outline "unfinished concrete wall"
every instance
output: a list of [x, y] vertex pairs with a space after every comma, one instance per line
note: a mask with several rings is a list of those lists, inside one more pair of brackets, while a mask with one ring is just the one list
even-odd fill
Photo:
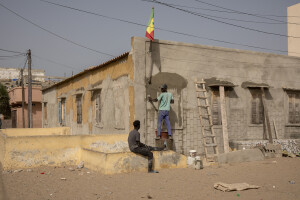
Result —
[[[134, 112], [133, 83], [133, 68], [131, 56], [125, 54], [104, 65], [91, 68], [50, 88], [43, 91], [43, 100], [47, 105], [47, 117], [43, 117], [44, 122], [43, 123], [44, 127], [67, 126], [71, 128], [72, 135], [92, 134], [115, 133], [128, 133], [134, 118]], [[82, 101], [81, 123], [77, 118], [79, 117], [77, 113], [78, 108], [77, 103], [78, 98]], [[64, 106], [59, 106], [63, 100]], [[44, 107], [43, 111], [44, 115], [46, 111]]]
[[[199, 80], [203, 79], [208, 83], [214, 83], [220, 81], [232, 83], [235, 87], [226, 88], [225, 95], [226, 108], [228, 123], [229, 140], [238, 140], [263, 139], [263, 124], [251, 124], [251, 104], [252, 94], [248, 85], [254, 84], [263, 84], [271, 86], [266, 91], [266, 104], [268, 108], [272, 131], [274, 135], [273, 121], [275, 121], [279, 138], [300, 137], [300, 129], [298, 125], [292, 125], [288, 123], [287, 115], [288, 109], [288, 99], [286, 91], [282, 88], [292, 88], [296, 90], [300, 90], [300, 82], [297, 81], [300, 74], [300, 59], [295, 57], [223, 48], [175, 42], [156, 40], [152, 43], [152, 51], [150, 51], [150, 41], [144, 38], [134, 37], [132, 43], [135, 72], [135, 77], [139, 77], [139, 81], [147, 86], [146, 87], [136, 86], [136, 92], [142, 95], [136, 101], [136, 119], [140, 119], [142, 123], [141, 127], [147, 128], [143, 134], [147, 143], [153, 145], [155, 135], [157, 120], [157, 113], [151, 104], [146, 101], [146, 96], [156, 97], [160, 91], [159, 86], [164, 83], [168, 84], [170, 90], [173, 94], [175, 99], [175, 103], [170, 111], [172, 128], [174, 138], [175, 150], [186, 154], [192, 149], [196, 149], [199, 153], [203, 152], [202, 144], [202, 140], [194, 81], [196, 77]], [[223, 152], [222, 125], [216, 125], [215, 129], [220, 152]], [[208, 86], [209, 95], [211, 95], [211, 88]], [[151, 78], [151, 85], [147, 82]]]

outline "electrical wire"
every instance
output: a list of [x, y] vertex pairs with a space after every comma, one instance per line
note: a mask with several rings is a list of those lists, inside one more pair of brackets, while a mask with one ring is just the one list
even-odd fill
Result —
[[7, 7], [0, 3], [0, 6], [4, 8], [14, 14], [19, 17], [38, 28], [43, 30], [49, 33], [50, 34], [55, 36], [59, 38], [75, 45], [89, 50], [100, 54], [106, 55], [111, 57], [115, 57], [114, 55], [107, 53], [96, 50], [80, 44], [78, 43], [61, 36], [53, 32], [48, 30], [33, 22], [20, 15]]
[[14, 53], [18, 53], [22, 54], [22, 52], [15, 51], [3, 49], [0, 49], [0, 51], [10, 52]]
[[[201, 39], [217, 42], [222, 43], [234, 45], [248, 47], [263, 50], [273, 51], [277, 52], [286, 53], [290, 53], [287, 51], [267, 48], [250, 45], [232, 42], [225, 41], [211, 38], [199, 36], [187, 33], [180, 32], [172, 30], [162, 28], [158, 27], [155, 27], [156, 30], [159, 30], [175, 34], [191, 37]], [[81, 12], [94, 15], [97, 16], [109, 19], [119, 21], [126, 23], [133, 24], [139, 26], [146, 27], [148, 26], [140, 23], [139, 23], [121, 19], [107, 16], [92, 12], [76, 8], [60, 4], [51, 2], [44, 0], [38, 0], [40, 1], [57, 6], [62, 7], [80, 12]], [[289, 52], [291, 53], [300, 54], [300, 53], [294, 52]]]
[[[300, 38], [300, 37], [295, 36], [291, 36], [282, 34], [269, 32], [260, 30], [247, 27], [239, 25], [226, 22], [220, 20], [214, 19], [210, 17], [205, 16], [202, 14], [197, 13], [187, 10], [175, 7], [166, 3], [160, 2], [161, 1], [152, 0], [148, 0], [148, 2], [156, 3], [157, 4], [164, 5], [164, 6], [179, 10], [183, 12], [185, 12], [193, 15], [198, 16], [202, 18], [224, 24], [232, 26], [243, 29], [248, 30], [265, 34], [274, 35], [283, 37], [296, 38]], [[142, 0], [144, 1], [146, 0]]]
[[13, 57], [24, 56], [26, 54], [23, 53], [21, 53], [19, 54], [6, 56], [0, 56], [1, 57], [8, 58]]
[[[176, 4], [168, 3], [171, 5], [179, 7], [194, 9], [204, 10], [209, 11], [216, 12], [225, 13], [236, 14], [240, 14], [242, 13], [238, 13], [233, 11], [222, 10], [218, 10], [206, 8], [195, 7], [189, 6], [185, 6]], [[269, 14], [255, 14], [253, 15], [272, 17], [280, 17], [287, 18], [289, 17], [300, 18], [300, 16], [289, 16]]]
[[[259, 15], [245, 12], [243, 12], [232, 9], [227, 8], [213, 4], [209, 3], [199, 0], [194, 0], [197, 2], [208, 5], [219, 8], [230, 11], [234, 12], [238, 14], [249, 15], [247, 16], [252, 16], [260, 18], [267, 19], [273, 21], [280, 22], [284, 22], [285, 24], [285, 22], [280, 20], [274, 19]], [[290, 24], [298, 24], [296, 23], [287, 23]]]
[[[244, 22], [248, 23], [265, 24], [279, 25], [283, 24], [287, 24], [288, 23], [283, 21], [279, 22], [272, 22], [256, 21], [246, 20], [230, 18], [226, 17], [223, 17], [212, 15], [201, 13], [197, 13], [202, 15], [214, 18], [221, 19], [229, 20], [234, 21]], [[177, 7], [189, 8], [193, 8], [195, 7], [184, 6], [176, 4], [170, 4], [170, 3], [168, 4]], [[222, 11], [216, 10], [206, 9], [202, 9], [203, 10], [216, 11], [220, 12]], [[223, 11], [228, 13], [232, 13], [236, 14], [236, 12], [230, 11]], [[151, 0], [150, 0], [142, 0], [140, 1], [151, 2]], [[300, 24], [296, 23], [292, 23], [295, 24], [300, 25]], [[197, 9], [201, 9], [201, 8], [195, 8]]]
[[51, 59], [41, 57], [34, 54], [32, 54], [32, 56], [37, 58], [40, 59], [47, 61], [51, 63], [53, 63], [61, 66], [66, 68], [78, 70], [77, 68], [70, 66], [60, 63], [56, 62], [57, 61], [49, 60]]

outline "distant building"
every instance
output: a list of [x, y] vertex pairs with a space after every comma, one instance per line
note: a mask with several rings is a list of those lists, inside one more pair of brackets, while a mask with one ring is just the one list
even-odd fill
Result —
[[[287, 13], [288, 31], [288, 35], [291, 36], [295, 36], [293, 37], [289, 37], [288, 40], [288, 55], [291, 56], [296, 56], [300, 57], [300, 24], [300, 3], [299, 3], [297, 4], [296, 4], [287, 8]], [[298, 37], [299, 38], [294, 38], [294, 37]]]
[[[15, 87], [9, 90], [9, 92], [10, 102], [12, 114], [11, 113], [12, 127], [10, 128], [23, 128], [23, 124], [22, 105], [22, 87]], [[42, 96], [41, 87], [32, 87], [32, 106], [33, 124], [33, 128], [41, 128], [42, 126]], [[28, 114], [27, 110], [28, 106], [28, 89], [26, 86], [24, 90], [25, 92], [25, 99], [24, 104], [25, 102], [24, 110], [25, 128], [29, 127], [28, 126]]]
[[[21, 78], [21, 69], [17, 68], [0, 68], [0, 82], [8, 89], [16, 86], [19, 85]], [[38, 69], [34, 69], [30, 72], [32, 72], [32, 77], [33, 83], [41, 83], [45, 82], [45, 71], [43, 70]], [[27, 82], [28, 74], [28, 70], [26, 69], [25, 68], [23, 73], [24, 77], [24, 82]]]

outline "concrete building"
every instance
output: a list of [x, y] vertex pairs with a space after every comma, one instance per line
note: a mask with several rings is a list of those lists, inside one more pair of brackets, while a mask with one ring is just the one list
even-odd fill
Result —
[[147, 101], [147, 96], [156, 97], [160, 92], [159, 86], [165, 82], [173, 94], [175, 102], [172, 106], [170, 116], [174, 142], [174, 150], [180, 153], [188, 154], [189, 150], [196, 149], [199, 153], [203, 152], [203, 139], [200, 126], [200, 121], [194, 79], [205, 80], [212, 109], [213, 120], [219, 151], [223, 152], [223, 130], [220, 104], [220, 88], [225, 88], [225, 106], [229, 143], [240, 140], [264, 140], [264, 125], [265, 113], [263, 109], [262, 92], [261, 87], [265, 93], [265, 105], [268, 111], [273, 138], [275, 125], [278, 138], [300, 138], [300, 58], [264, 53], [168, 41], [156, 40], [151, 43], [147, 38], [133, 37], [131, 41], [131, 51], [100, 65], [86, 70], [76, 75], [43, 90], [43, 127], [49, 127], [66, 126], [71, 128], [71, 134], [128, 133], [132, 127], [132, 123], [136, 118], [141, 121], [141, 135], [146, 144], [155, 145], [155, 135], [157, 123], [157, 113], [153, 105]]
[[[0, 82], [8, 89], [14, 87], [19, 84], [19, 82], [21, 79], [21, 74], [20, 70], [22, 69], [14, 68], [0, 68]], [[45, 71], [43, 70], [37, 69], [33, 69], [32, 72], [32, 76], [33, 84], [45, 82]], [[27, 82], [28, 72], [27, 68], [26, 70], [25, 68], [23, 73], [25, 82]]]
[[[11, 89], [10, 88], [9, 93], [11, 109], [12, 113], [11, 118], [12, 123], [11, 128], [23, 128], [23, 124], [22, 105], [22, 87], [15, 87]], [[42, 126], [42, 96], [41, 87], [32, 87], [32, 112], [33, 124], [33, 128], [41, 128]], [[26, 86], [24, 89], [25, 94], [24, 111], [25, 126], [27, 129], [28, 125], [28, 114], [27, 110], [28, 106], [28, 89]]]
[[[291, 56], [296, 56], [300, 57], [300, 25], [299, 27], [300, 21], [300, 3], [299, 3], [297, 4], [296, 4], [287, 8], [287, 13], [288, 31], [288, 35], [291, 36], [295, 36], [293, 37], [289, 37], [288, 40], [288, 55]], [[297, 37], [299, 38], [294, 38]]]

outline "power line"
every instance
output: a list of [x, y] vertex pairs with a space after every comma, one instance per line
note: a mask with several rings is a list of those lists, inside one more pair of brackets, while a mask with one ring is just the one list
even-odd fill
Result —
[[4, 49], [0, 49], [0, 51], [10, 52], [15, 53], [26, 54], [21, 52], [9, 50]]
[[13, 57], [24, 56], [26, 54], [23, 53], [21, 53], [19, 54], [6, 56], [0, 56], [1, 57], [8, 58]]
[[78, 70], [77, 68], [70, 66], [60, 63], [57, 62], [49, 59], [45, 58], [35, 55], [32, 54], [32, 56], [38, 58], [49, 62], [52, 63], [59, 65], [66, 68]]
[[[272, 22], [256, 21], [246, 20], [238, 19], [223, 17], [212, 15], [202, 13], [202, 15], [204, 15], [210, 17], [222, 19], [234, 21], [245, 22], [249, 23], [266, 24], [278, 25], [281, 24], [286, 24], [288, 23], [283, 21], [279, 22]], [[221, 12], [232, 13], [237, 14], [236, 12], [230, 11], [224, 11], [208, 9], [200, 8], [194, 8], [196, 9], [208, 10], [210, 11]], [[168, 4], [170, 5], [178, 7], [189, 8], [193, 8], [195, 7], [185, 6], [184, 6], [176, 4]], [[149, 0], [140, 0], [142, 1], [149, 2]], [[200, 12], [199, 14], [201, 14]], [[298, 25], [300, 25], [299, 23]]]
[[[154, 0], [150, 0], [147, 2], [151, 2], [166, 6], [175, 9], [179, 10], [183, 12], [184, 12], [197, 16], [204, 18], [208, 20], [214, 21], [220, 23], [232, 26], [239, 28], [241, 28], [247, 30], [258, 32], [266, 34], [279, 36], [284, 37], [296, 38], [300, 38], [300, 37], [292, 36], [281, 34], [269, 32], [260, 30], [247, 27], [230, 23], [215, 19], [211, 18], [212, 17], [207, 17], [201, 14], [197, 13], [187, 10], [175, 7], [166, 3], [165, 3], [158, 1]], [[146, 0], [142, 0], [144, 1]]]
[[[228, 44], [241, 46], [253, 48], [262, 50], [275, 51], [275, 52], [288, 53], [288, 51], [273, 49], [261, 47], [250, 45], [232, 42], [225, 41], [206, 37], [199, 36], [187, 33], [180, 32], [172, 30], [156, 27], [155, 29], [167, 32], [185, 36], [201, 39], [217, 42], [222, 43]], [[64, 5], [51, 2], [44, 0], [38, 0], [49, 4], [50, 4], [69, 9], [85, 13], [90, 14], [101, 17], [117, 21], [120, 21], [126, 23], [133, 24], [138, 26], [147, 27], [147, 25], [142, 24], [135, 22], [130, 21], [117, 18], [113, 17], [111, 17], [96, 13], [80, 9]], [[297, 52], [289, 52], [292, 53], [298, 54]]]
[[[191, 6], [187, 6], [175, 4], [169, 3], [171, 5], [179, 7], [194, 9], [204, 10], [209, 11], [223, 13], [238, 14], [242, 14], [242, 15], [244, 14], [233, 11], [221, 10], [220, 10], [205, 8], [195, 7]], [[300, 18], [300, 16], [290, 16], [282, 15], [266, 14], [253, 14], [259, 16], [276, 17], [281, 17], [285, 18], [289, 17]], [[146, 0], [144, 1], [149, 1], [147, 0]]]
[[20, 15], [7, 7], [0, 3], [0, 7], [1, 6], [7, 10], [21, 18], [31, 24], [49, 33], [50, 34], [55, 36], [59, 38], [69, 42], [75, 45], [89, 50], [100, 54], [106, 55], [111, 57], [115, 57], [116, 56], [107, 53], [101, 52], [97, 50], [90, 48], [86, 46], [85, 46], [73, 41], [59, 35], [53, 32], [48, 30], [33, 22]]
[[[278, 20], [263, 16], [255, 14], [244, 12], [239, 11], [227, 8], [213, 4], [209, 3], [199, 0], [194, 0], [197, 2], [208, 5], [219, 8], [226, 10], [227, 10], [240, 14], [252, 16], [260, 18], [267, 19], [273, 21], [282, 22], [286, 23], [284, 21]], [[296, 23], [288, 23], [291, 24], [298, 24]]]

